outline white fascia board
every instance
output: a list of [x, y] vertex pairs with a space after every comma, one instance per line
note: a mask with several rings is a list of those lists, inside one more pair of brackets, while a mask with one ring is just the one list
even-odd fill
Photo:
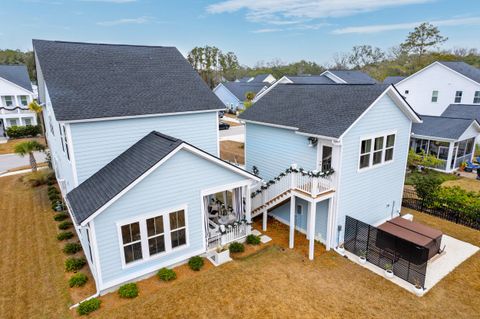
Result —
[[242, 121], [248, 123], [256, 124], [261, 125], [273, 127], [278, 128], [293, 130], [298, 130], [298, 128], [294, 127], [287, 126], [276, 124], [264, 122], [249, 120], [243, 119], [239, 119]]
[[2, 77], [0, 77], [1, 80], [3, 80], [9, 84], [10, 84], [23, 91], [28, 93], [28, 95], [34, 95], [34, 93], [33, 92], [22, 87], [17, 84], [6, 79]]
[[431, 140], [438, 141], [452, 142], [456, 142], [458, 140], [456, 139], [452, 139], [440, 137], [426, 135], [422, 135], [413, 133], [412, 132], [411, 137], [421, 139]]
[[279, 84], [283, 84], [294, 83], [286, 76], [284, 76], [275, 82], [269, 87], [263, 91], [256, 95], [252, 102], [254, 103], [256, 102], [262, 97], [269, 92], [275, 87]]
[[338, 83], [349, 84], [346, 81], [334, 74], [330, 71], [327, 70], [320, 74], [321, 76], [323, 75], [329, 78], [335, 82]]

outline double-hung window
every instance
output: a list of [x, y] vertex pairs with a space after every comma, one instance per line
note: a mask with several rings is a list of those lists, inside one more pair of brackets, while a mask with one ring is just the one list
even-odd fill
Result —
[[5, 105], [8, 107], [13, 106], [13, 96], [6, 96], [4, 97], [5, 103]]
[[184, 210], [180, 210], [169, 214], [170, 222], [171, 236], [172, 248], [174, 248], [186, 244], [186, 231], [185, 218], [185, 214]]
[[360, 152], [359, 167], [360, 170], [363, 169], [386, 163], [393, 160], [394, 149], [395, 141], [395, 134], [386, 134], [384, 135], [374, 136], [374, 137], [361, 140]]
[[456, 91], [455, 96], [454, 103], [461, 103], [463, 92], [464, 91]]
[[473, 103], [480, 103], [480, 91], [475, 91], [474, 96]]
[[20, 101], [22, 106], [27, 106], [28, 104], [27, 96], [20, 96]]
[[134, 261], [140, 260], [143, 258], [140, 227], [140, 222], [136, 222], [131, 224], [123, 225], [121, 228], [123, 244], [123, 250], [126, 264], [130, 263]]
[[160, 216], [152, 218], [146, 220], [147, 226], [148, 241], [149, 251], [149, 255], [151, 256], [165, 251], [165, 234], [164, 229], [163, 216]]
[[432, 91], [431, 103], [432, 102], [438, 102], [438, 92], [439, 91], [436, 90]]

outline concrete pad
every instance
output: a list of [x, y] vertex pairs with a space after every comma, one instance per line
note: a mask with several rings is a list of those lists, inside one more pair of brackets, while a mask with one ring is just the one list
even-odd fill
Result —
[[256, 236], [260, 236], [263, 234], [261, 232], [256, 229], [253, 229], [251, 233]]
[[272, 240], [269, 236], [265, 235], [263, 235], [261, 236], [260, 237], [261, 244], [262, 242], [263, 244], [267, 243]]

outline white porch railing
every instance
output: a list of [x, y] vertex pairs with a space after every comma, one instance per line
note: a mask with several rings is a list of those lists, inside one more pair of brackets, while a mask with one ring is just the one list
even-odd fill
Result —
[[239, 240], [248, 235], [248, 230], [250, 229], [250, 225], [243, 223], [239, 223], [237, 224], [224, 227], [226, 228], [224, 233], [219, 232], [216, 236], [209, 238], [208, 247], [210, 250], [219, 246], [223, 246], [232, 242]]

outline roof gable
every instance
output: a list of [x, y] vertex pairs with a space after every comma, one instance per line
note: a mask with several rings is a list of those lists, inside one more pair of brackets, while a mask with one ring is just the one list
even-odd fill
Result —
[[[372, 78], [367, 74], [363, 72], [354, 70], [328, 70], [324, 72], [321, 74], [329, 75], [333, 75], [333, 78], [337, 78], [341, 80], [345, 83], [352, 84], [374, 84], [378, 82]], [[340, 81], [335, 81], [338, 83], [343, 83]]]
[[478, 83], [480, 83], [480, 69], [474, 67], [464, 62], [457, 62], [443, 61], [439, 61], [437, 62], [449, 68]]
[[15, 84], [24, 89], [30, 92], [33, 92], [27, 68], [25, 65], [0, 65], [0, 77], [10, 82]]
[[177, 49], [173, 47], [97, 44], [33, 40], [34, 50], [47, 86], [57, 121], [67, 121], [145, 115], [164, 114], [179, 112], [199, 111], [223, 109], [223, 104], [212, 92]]
[[256, 94], [263, 90], [267, 85], [268, 84], [262, 82], [258, 83], [246, 82], [248, 83], [240, 82], [227, 82], [222, 84], [234, 95], [241, 101], [247, 100], [246, 99], [246, 93], [248, 92], [252, 92]]

